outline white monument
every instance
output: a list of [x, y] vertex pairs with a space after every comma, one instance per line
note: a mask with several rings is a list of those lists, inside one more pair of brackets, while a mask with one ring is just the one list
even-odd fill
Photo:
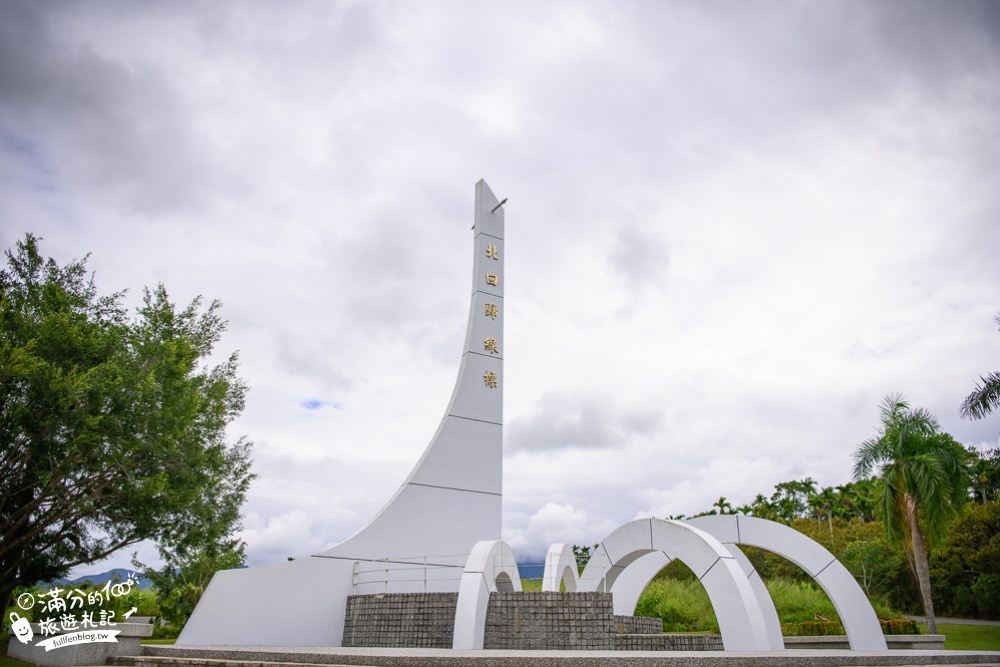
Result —
[[[433, 439], [399, 490], [365, 527], [337, 547], [308, 558], [275, 565], [217, 573], [177, 641], [177, 646], [341, 646], [348, 595], [381, 593], [439, 592], [458, 593], [454, 629], [454, 648], [483, 649], [485, 619], [491, 591], [520, 591], [520, 580], [513, 552], [501, 541], [504, 236], [504, 209], [482, 180], [476, 186], [472, 296], [464, 351], [450, 405]], [[853, 650], [886, 650], [886, 644], [873, 609], [850, 573], [823, 547], [785, 525], [744, 516], [718, 516], [680, 522], [642, 518], [619, 527], [599, 545], [583, 573], [578, 575], [572, 551], [566, 544], [553, 544], [546, 560], [543, 589], [551, 591], [611, 591], [615, 614], [632, 615], [641, 591], [661, 569], [675, 558], [687, 564], [702, 581], [714, 606], [726, 651], [783, 651], [783, 639], [774, 606], [763, 583], [737, 545], [744, 544], [768, 549], [797, 563], [823, 587], [841, 615]]]
[[386, 592], [458, 592], [465, 564], [473, 547], [482, 540], [499, 540], [501, 529], [504, 246], [504, 210], [483, 180], [476, 184], [472, 294], [465, 344], [453, 395], [436, 434], [399, 490], [367, 525], [343, 543], [323, 553], [286, 563], [217, 573], [179, 637], [176, 645], [214, 645], [341, 646], [347, 595]]

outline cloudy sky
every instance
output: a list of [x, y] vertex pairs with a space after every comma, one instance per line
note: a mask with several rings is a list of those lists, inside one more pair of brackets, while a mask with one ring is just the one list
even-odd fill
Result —
[[[976, 423], [960, 420], [957, 407], [981, 374], [1000, 369], [1000, 171], [1000, 4], [988, 2], [280, 2], [0, 1], [0, 243], [7, 249], [28, 231], [44, 238], [42, 252], [63, 262], [86, 255], [103, 292], [130, 288], [129, 303], [138, 303], [142, 288], [163, 282], [176, 302], [219, 298], [230, 325], [218, 351], [241, 350], [241, 373], [252, 389], [234, 432], [253, 440], [256, 480], [248, 497], [244, 532], [251, 566], [299, 557], [336, 545], [364, 524], [400, 484], [435, 431], [451, 393], [464, 338], [471, 280], [474, 183], [484, 177], [506, 209], [505, 538], [522, 559], [538, 561], [551, 541], [592, 543], [634, 517], [697, 513], [722, 495], [739, 505], [780, 482], [810, 476], [824, 486], [849, 482], [854, 446], [874, 433], [881, 397], [895, 391], [937, 414], [945, 429], [967, 444], [996, 446], [1000, 414]], [[126, 552], [106, 564], [128, 565]]]

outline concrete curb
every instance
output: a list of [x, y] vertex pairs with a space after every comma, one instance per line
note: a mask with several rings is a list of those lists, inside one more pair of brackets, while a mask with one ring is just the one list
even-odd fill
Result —
[[364, 648], [306, 647], [251, 647], [241, 646], [189, 647], [154, 646], [146, 645], [141, 656], [112, 658], [108, 664], [123, 667], [164, 667], [168, 665], [185, 665], [197, 667], [265, 667], [264, 663], [320, 665], [350, 665], [372, 667], [707, 667], [818, 667], [936, 665], [1000, 665], [1000, 652], [983, 652], [912, 650], [861, 652], [842, 650], [790, 650], [766, 653], [748, 653], [713, 651], [690, 652], [590, 651], [540, 651]]

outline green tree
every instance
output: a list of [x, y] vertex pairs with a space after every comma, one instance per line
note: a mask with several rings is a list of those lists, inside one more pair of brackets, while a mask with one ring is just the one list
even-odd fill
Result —
[[855, 577], [870, 599], [879, 595], [886, 596], [891, 590], [891, 584], [901, 571], [905, 577], [906, 567], [903, 556], [883, 539], [876, 538], [866, 540], [862, 539], [851, 542], [844, 547], [839, 559]]
[[714, 514], [716, 511], [721, 515], [735, 514], [731, 503], [723, 496], [722, 496], [711, 506], [718, 509], [710, 512]]
[[133, 564], [141, 569], [156, 590], [158, 604], [162, 617], [176, 630], [182, 628], [194, 610], [215, 573], [220, 570], [242, 567], [245, 559], [245, 544], [240, 540], [229, 538], [220, 543], [181, 552], [170, 552], [160, 548], [161, 554], [165, 559], [165, 565], [158, 570], [148, 567], [133, 558]]
[[810, 506], [816, 510], [817, 521], [820, 522], [824, 517], [828, 522], [831, 539], [833, 539], [834, 532], [833, 527], [833, 520], [838, 504], [838, 499], [835, 490], [831, 487], [825, 487], [809, 498]]
[[580, 575], [592, 556], [600, 546], [600, 542], [591, 546], [587, 546], [573, 545], [572, 547]]
[[[982, 419], [1000, 406], [1000, 372], [993, 372], [984, 377], [980, 376], [980, 381], [975, 388], [965, 399], [960, 407], [961, 417], [969, 419]], [[1000, 311], [993, 316], [996, 323], [1000, 328]]]
[[1000, 496], [1000, 448], [995, 448], [980, 452], [975, 448], [970, 446], [967, 450], [972, 460], [973, 497], [980, 503], [996, 502]]
[[900, 394], [885, 397], [880, 408], [881, 422], [878, 435], [861, 443], [854, 455], [854, 478], [859, 479], [874, 479], [876, 483], [876, 512], [881, 520], [891, 541], [903, 544], [918, 581], [922, 603], [931, 633], [937, 632], [932, 598], [926, 546], [921, 521], [926, 527], [929, 539], [939, 538], [943, 533], [949, 518], [955, 515], [967, 496], [968, 478], [965, 462], [967, 452], [949, 435], [941, 432], [937, 420], [926, 410], [919, 408], [912, 409]]
[[809, 476], [800, 481], [790, 481], [777, 484], [771, 498], [771, 502], [776, 514], [776, 518], [788, 523], [797, 518], [809, 516], [809, 497], [815, 493], [816, 481]]
[[945, 613], [958, 616], [1000, 619], [1000, 504], [992, 502], [980, 504], [969, 503], [960, 515], [951, 521], [941, 545], [934, 552], [931, 563], [931, 569], [936, 581], [942, 584], [935, 587], [935, 603]]
[[199, 298], [182, 310], [171, 304], [162, 285], [147, 291], [133, 319], [122, 306], [123, 292], [100, 297], [82, 259], [61, 267], [53, 259], [42, 259], [37, 238], [29, 234], [6, 254], [9, 267], [0, 273], [0, 607], [5, 608], [15, 587], [65, 576], [70, 568], [102, 559], [119, 549], [149, 538], [172, 548], [192, 551], [203, 545], [216, 543], [239, 519], [239, 511], [251, 478], [249, 442], [226, 440], [226, 426], [243, 410], [246, 387], [238, 377], [235, 353], [216, 367], [204, 365], [225, 328], [215, 301], [203, 310]]

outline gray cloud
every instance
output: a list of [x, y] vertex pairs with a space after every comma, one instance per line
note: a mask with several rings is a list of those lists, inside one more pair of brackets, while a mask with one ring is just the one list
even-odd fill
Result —
[[637, 409], [621, 408], [607, 403], [608, 396], [584, 396], [577, 392], [553, 392], [544, 393], [532, 407], [532, 411], [510, 421], [506, 435], [506, 446], [511, 451], [525, 450], [538, 451], [572, 448], [587, 449], [623, 448], [633, 436], [649, 434], [657, 427], [658, 415], [647, 408]]
[[[1000, 181], [1000, 45], [996, 2], [886, 2], [858, 4], [731, 2], [370, 3], [0, 2], [0, 238], [6, 247], [30, 229], [62, 261], [88, 253], [105, 291], [163, 283], [181, 303], [198, 294], [223, 300], [231, 326], [219, 349], [238, 349], [252, 387], [247, 412], [234, 427], [262, 444], [247, 536], [253, 563], [295, 554], [284, 543], [325, 544], [359, 528], [415, 463], [450, 397], [468, 307], [472, 184], [483, 176], [507, 203], [506, 399], [506, 529], [524, 552], [541, 553], [562, 522], [583, 541], [589, 529], [647, 514], [697, 513], [723, 494], [735, 501], [808, 474], [827, 484], [845, 482], [853, 446], [871, 434], [880, 396], [898, 390], [937, 413], [949, 431], [968, 442], [995, 442], [997, 421], [959, 421], [956, 405], [1000, 354], [991, 314], [999, 308]], [[304, 399], [337, 402], [341, 409], [305, 410]]]
[[2, 48], [6, 65], [0, 68], [0, 84], [7, 92], [4, 96], [4, 125], [20, 127], [19, 139], [37, 146], [36, 153], [53, 165], [53, 179], [62, 190], [84, 188], [112, 197], [148, 216], [179, 208], [189, 210], [207, 197], [210, 156], [204, 152], [205, 139], [194, 130], [180, 89], [159, 64], [145, 59], [124, 61], [106, 56], [85, 40], [67, 40], [64, 34], [53, 36], [56, 8], [43, 5], [14, 3], [7, 8]]

